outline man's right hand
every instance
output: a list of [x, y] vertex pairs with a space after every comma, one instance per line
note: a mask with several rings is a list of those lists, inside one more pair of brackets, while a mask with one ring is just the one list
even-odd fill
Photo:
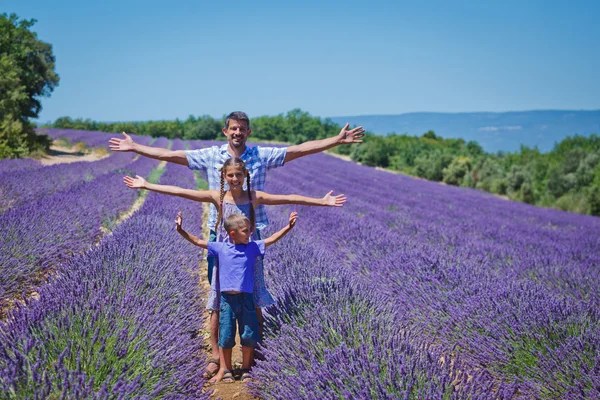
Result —
[[131, 176], [126, 176], [123, 178], [123, 182], [130, 188], [135, 189], [142, 189], [146, 187], [147, 181], [142, 177], [138, 175], [137, 174], [135, 178], [129, 177]]
[[113, 138], [109, 139], [109, 146], [110, 150], [115, 151], [122, 151], [120, 152], [132, 151], [135, 143], [131, 137], [124, 132], [121, 132], [125, 139]]

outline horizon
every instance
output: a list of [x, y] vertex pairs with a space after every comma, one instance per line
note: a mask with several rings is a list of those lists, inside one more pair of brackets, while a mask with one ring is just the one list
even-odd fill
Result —
[[[458, 111], [454, 112], [432, 111], [417, 111], [393, 114], [370, 114], [348, 115], [321, 116], [315, 115], [306, 110], [301, 109], [304, 112], [308, 112], [313, 117], [323, 119], [332, 118], [330, 119], [349, 117], [367, 117], [390, 116], [396, 116], [412, 114], [449, 114], [453, 115], [462, 114], [499, 114], [516, 113], [539, 112], [593, 112], [600, 111], [600, 108], [596, 109], [534, 109], [522, 110], [500, 111]], [[92, 121], [104, 123], [135, 122], [164, 121], [180, 119], [182, 122], [187, 118], [176, 118], [170, 119], [135, 120], [94, 120], [90, 118]], [[267, 114], [252, 116], [249, 115], [249, 119], [263, 117], [273, 117], [282, 114], [284, 115], [291, 110], [287, 110], [276, 114]], [[36, 120], [37, 125], [43, 125], [47, 123], [53, 123], [55, 121], [43, 121]], [[222, 118], [229, 114], [228, 112], [219, 117], [210, 115], [210, 117], [217, 120]], [[77, 119], [86, 119], [88, 118], [73, 117], [69, 115], [64, 115], [60, 117], [68, 117], [74, 120]], [[206, 114], [200, 114], [196, 115], [190, 114], [190, 116], [201, 117]], [[244, 111], [242, 110], [233, 110], [236, 111]]]

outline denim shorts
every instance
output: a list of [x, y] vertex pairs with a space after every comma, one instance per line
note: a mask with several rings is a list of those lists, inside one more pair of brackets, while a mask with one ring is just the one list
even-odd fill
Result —
[[241, 345], [245, 347], [255, 348], [260, 339], [258, 329], [258, 322], [252, 293], [229, 294], [225, 293], [221, 293], [219, 323], [219, 338], [218, 343], [220, 348], [229, 349], [235, 347], [236, 321], [239, 334], [241, 338]]

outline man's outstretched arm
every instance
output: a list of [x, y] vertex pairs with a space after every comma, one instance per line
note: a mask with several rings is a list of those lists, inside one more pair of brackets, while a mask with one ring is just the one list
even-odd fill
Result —
[[143, 156], [163, 161], [171, 162], [186, 166], [189, 166], [187, 158], [184, 150], [174, 151], [166, 149], [142, 145], [133, 141], [131, 137], [124, 132], [123, 133], [124, 139], [116, 138], [111, 138], [109, 141], [109, 146], [110, 150], [115, 151], [125, 152], [129, 151], [134, 152]]
[[349, 124], [347, 123], [336, 136], [324, 139], [310, 141], [297, 145], [289, 146], [286, 151], [284, 162], [288, 162], [303, 156], [320, 152], [342, 144], [362, 143], [362, 139], [365, 131], [361, 126], [348, 130]]

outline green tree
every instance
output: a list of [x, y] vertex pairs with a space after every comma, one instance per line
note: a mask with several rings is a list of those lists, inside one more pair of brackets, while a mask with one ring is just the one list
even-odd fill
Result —
[[452, 161], [452, 156], [441, 151], [437, 150], [436, 151], [424, 152], [415, 159], [415, 165], [414, 170], [417, 176], [434, 181], [442, 181], [443, 177], [443, 171], [449, 166]]
[[443, 181], [448, 184], [459, 186], [462, 185], [464, 179], [466, 175], [470, 173], [471, 166], [470, 165], [470, 159], [467, 157], [458, 157], [453, 159], [449, 166], [443, 170]]
[[222, 129], [222, 122], [207, 115], [198, 118], [196, 122], [184, 126], [183, 138], [187, 140], [191, 139], [202, 140], [214, 140], [222, 136], [221, 127]]
[[587, 199], [590, 209], [590, 215], [600, 216], [600, 185], [594, 185], [589, 187], [587, 193]]
[[390, 147], [386, 145], [385, 139], [383, 137], [374, 135], [366, 135], [367, 140], [359, 146], [353, 148], [353, 152], [351, 155], [352, 160], [362, 163], [369, 166], [375, 166], [388, 167], [389, 161]]
[[[492, 191], [492, 187], [494, 187], [494, 183], [503, 178], [506, 175], [499, 160], [494, 155], [490, 155], [481, 159], [480, 159], [473, 171], [473, 177], [476, 183], [476, 188], [488, 191]], [[499, 189], [497, 182], [495, 188]]]
[[0, 14], [0, 158], [13, 157], [20, 157], [34, 150], [49, 146], [50, 140], [47, 136], [37, 136], [29, 119], [37, 117], [42, 108], [40, 98], [49, 96], [59, 82], [59, 77], [54, 70], [55, 58], [52, 52], [52, 46], [39, 40], [36, 33], [29, 29], [37, 22], [33, 20], [20, 20], [16, 14]]

